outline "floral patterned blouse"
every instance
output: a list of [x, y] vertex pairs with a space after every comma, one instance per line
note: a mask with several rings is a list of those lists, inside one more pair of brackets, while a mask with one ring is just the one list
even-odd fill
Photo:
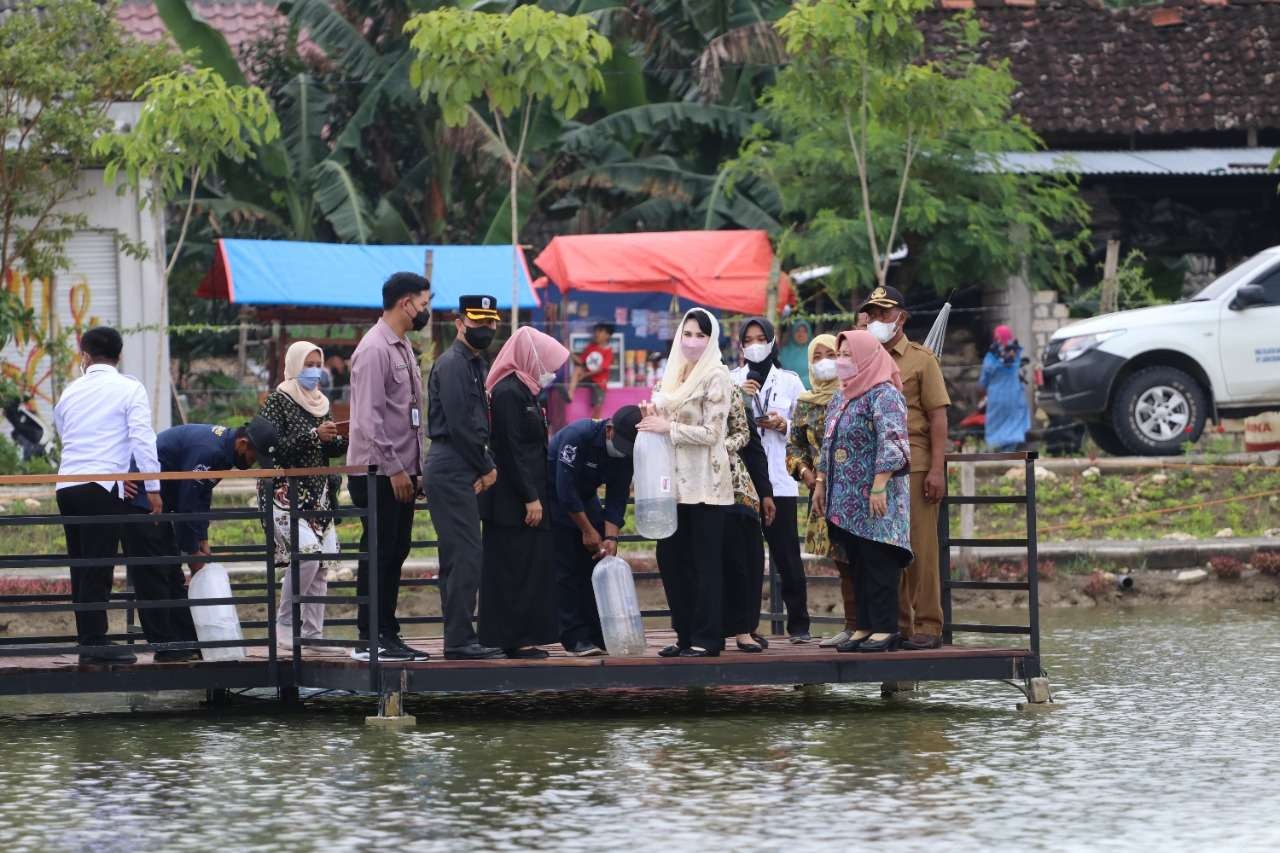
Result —
[[[896, 546], [910, 553], [909, 478], [910, 454], [905, 397], [891, 384], [885, 381], [847, 404], [838, 394], [829, 403], [819, 469], [827, 478], [827, 518], [831, 523], [856, 536]], [[875, 475], [885, 472], [895, 473], [887, 485], [887, 514], [882, 517], [871, 516], [869, 508], [870, 491]]]
[[759, 511], [759, 497], [740, 452], [750, 441], [750, 425], [747, 417], [745, 405], [740, 394], [734, 394], [729, 416], [726, 447], [729, 454], [729, 460], [734, 496], [734, 508], [758, 517]]
[[[311, 414], [282, 392], [274, 391], [266, 399], [259, 414], [275, 425], [278, 437], [274, 459], [276, 468], [303, 468], [328, 466], [330, 459], [347, 453], [348, 439], [340, 435], [329, 443], [322, 443], [312, 431], [325, 419]], [[307, 511], [338, 508], [337, 496], [341, 481], [338, 475], [299, 478], [296, 486], [299, 508]], [[287, 506], [287, 480], [282, 477], [269, 481], [264, 479], [258, 481], [259, 507], [265, 509], [267, 502], [274, 497], [278, 505]]]
[[[731, 405], [735, 393], [727, 368], [722, 367], [706, 375], [697, 393], [674, 410], [664, 405], [660, 406], [671, 421], [671, 437], [675, 451], [675, 471], [677, 503], [730, 506], [734, 501], [729, 455], [726, 446], [726, 434]], [[655, 401], [661, 403], [660, 393]]]
[[[828, 406], [802, 400], [796, 403], [787, 445], [786, 464], [788, 472], [798, 481], [803, 481], [802, 472], [805, 468], [816, 471], [820, 456]], [[843, 562], [845, 558], [841, 546], [830, 544], [826, 520], [817, 514], [810, 503], [805, 531], [804, 552], [827, 557]]]

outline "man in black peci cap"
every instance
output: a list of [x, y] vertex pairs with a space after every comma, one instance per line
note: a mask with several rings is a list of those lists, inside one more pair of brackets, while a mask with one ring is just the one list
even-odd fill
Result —
[[938, 506], [945, 494], [944, 462], [947, 443], [947, 407], [951, 404], [939, 363], [932, 351], [908, 340], [903, 329], [908, 316], [902, 293], [893, 287], [876, 287], [859, 308], [858, 328], [865, 328], [882, 343], [899, 368], [907, 405], [910, 449], [910, 537], [914, 559], [903, 574], [899, 595], [899, 626], [904, 648], [918, 650], [940, 647], [942, 631], [941, 591], [939, 573]]
[[[592, 574], [596, 561], [607, 555], [615, 555], [633, 475], [632, 450], [641, 413], [637, 406], [624, 406], [606, 420], [584, 419], [568, 424], [553, 437], [548, 448], [548, 514], [551, 519], [556, 567], [561, 642], [568, 653], [584, 657], [604, 654], [604, 642], [592, 584]], [[599, 499], [598, 491], [602, 483], [606, 488], [604, 505]]]
[[428, 381], [427, 433], [432, 442], [426, 458], [425, 491], [438, 542], [440, 590], [444, 623], [444, 651], [446, 659], [481, 659], [506, 657], [502, 650], [481, 645], [473, 625], [483, 562], [482, 534], [478, 500], [480, 493], [495, 484], [498, 474], [489, 446], [489, 410], [485, 384], [488, 366], [482, 354], [493, 342], [499, 317], [496, 298], [485, 295], [461, 296], [455, 327], [458, 338], [434, 363]]

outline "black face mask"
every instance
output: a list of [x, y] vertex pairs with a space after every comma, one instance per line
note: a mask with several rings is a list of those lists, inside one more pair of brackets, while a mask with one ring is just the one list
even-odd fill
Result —
[[411, 319], [411, 329], [416, 332], [420, 331], [429, 324], [431, 317], [431, 312], [429, 307], [419, 310]]
[[485, 326], [479, 326], [477, 327], [466, 327], [464, 335], [466, 342], [474, 349], [478, 351], [484, 351], [490, 346], [496, 334], [496, 330]]

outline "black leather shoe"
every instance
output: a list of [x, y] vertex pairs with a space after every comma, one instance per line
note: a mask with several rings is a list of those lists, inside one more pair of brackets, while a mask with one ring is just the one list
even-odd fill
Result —
[[680, 651], [679, 656], [683, 658], [687, 657], [691, 658], [696, 657], [718, 657], [721, 653], [717, 650], [711, 650], [691, 647]]
[[769, 642], [765, 637], [758, 633], [752, 632], [751, 636], [756, 643], [761, 646], [762, 649], [769, 649]]
[[672, 644], [665, 647], [658, 652], [658, 656], [666, 658], [679, 657], [684, 649], [677, 644]]
[[157, 651], [153, 657], [154, 662], [159, 663], [166, 663], [187, 662], [201, 659], [200, 651], [192, 649], [185, 649], [183, 650], [165, 650]]
[[478, 643], [473, 643], [467, 646], [457, 647], [445, 647], [444, 656], [446, 660], [482, 660], [506, 658], [506, 655], [502, 649], [484, 646]]
[[854, 652], [859, 650], [862, 645], [870, 635], [855, 639], [851, 638], [848, 640], [839, 644], [835, 647], [838, 652]]
[[521, 648], [505, 649], [504, 652], [507, 658], [512, 659], [539, 660], [548, 658], [549, 654], [546, 650], [536, 647], [530, 647], [528, 648]]
[[887, 652], [896, 650], [899, 646], [901, 638], [900, 634], [895, 632], [883, 640], [879, 641], [874, 641], [869, 639], [862, 641], [857, 649], [858, 652], [868, 653]]
[[737, 650], [748, 653], [760, 653], [765, 649], [757, 643], [745, 643], [740, 640], [736, 640]]
[[109, 643], [89, 647], [92, 650], [79, 653], [79, 662], [83, 664], [108, 665], [131, 665], [137, 662], [136, 655], [125, 646], [114, 645]]

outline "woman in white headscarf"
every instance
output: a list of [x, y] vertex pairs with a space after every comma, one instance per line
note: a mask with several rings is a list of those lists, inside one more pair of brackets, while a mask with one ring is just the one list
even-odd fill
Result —
[[677, 533], [657, 544], [657, 560], [678, 641], [660, 651], [660, 656], [718, 656], [724, 645], [722, 601], [723, 589], [723, 531], [726, 514], [735, 500], [726, 435], [734, 387], [720, 355], [718, 321], [708, 312], [699, 308], [686, 312], [661, 381], [637, 429], [669, 435], [675, 448], [675, 488], [678, 507]]
[[[282, 469], [327, 467], [330, 459], [346, 454], [348, 442], [330, 416], [328, 398], [318, 389], [323, 368], [323, 350], [308, 341], [297, 341], [290, 346], [285, 356], [284, 379], [266, 399], [250, 431], [262, 435], [261, 427], [269, 426], [270, 441], [255, 440], [261, 467]], [[292, 647], [294, 588], [290, 564], [289, 490], [286, 478], [258, 480], [259, 506], [264, 509], [271, 502], [274, 524], [275, 563], [285, 574], [276, 618], [278, 643], [286, 648]], [[308, 559], [307, 554], [337, 554], [338, 550], [335, 522], [331, 517], [320, 517], [298, 520], [298, 541], [301, 554], [297, 595], [324, 596], [327, 590], [326, 569], [337, 561]], [[336, 510], [340, 476], [318, 475], [296, 478], [293, 495], [299, 511]], [[301, 637], [312, 639], [321, 637], [324, 614], [324, 604], [301, 604]]]

